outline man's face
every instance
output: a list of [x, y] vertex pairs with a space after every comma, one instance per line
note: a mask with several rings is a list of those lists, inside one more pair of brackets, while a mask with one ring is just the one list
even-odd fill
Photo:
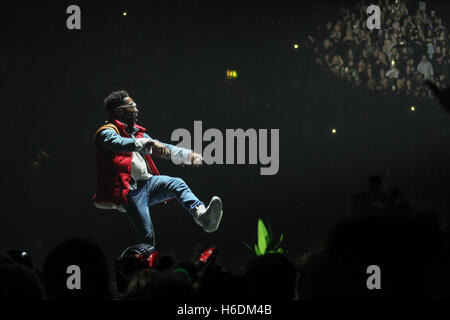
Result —
[[133, 107], [132, 105], [134, 102], [132, 98], [131, 97], [128, 97], [124, 98], [122, 106], [123, 105], [131, 105], [128, 107], [124, 107], [118, 108], [116, 112], [119, 117], [121, 121], [129, 125], [134, 125], [137, 121], [138, 114], [138, 110], [137, 107]]

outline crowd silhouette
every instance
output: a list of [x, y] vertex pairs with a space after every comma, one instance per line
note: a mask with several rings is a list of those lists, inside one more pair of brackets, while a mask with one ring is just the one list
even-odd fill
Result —
[[[336, 222], [323, 237], [317, 247], [299, 256], [296, 261], [291, 261], [284, 253], [271, 253], [253, 256], [239, 268], [240, 272], [230, 272], [219, 263], [220, 248], [204, 248], [195, 261], [180, 261], [171, 253], [160, 252], [145, 243], [136, 244], [125, 249], [115, 262], [115, 276], [108, 275], [108, 261], [96, 243], [88, 239], [71, 238], [57, 245], [46, 257], [42, 271], [34, 268], [29, 254], [18, 250], [11, 250], [0, 255], [0, 299], [103, 300], [221, 300], [225, 299], [256, 300], [361, 299], [450, 298], [448, 269], [450, 262], [449, 234], [446, 226], [436, 212], [415, 211], [398, 188], [386, 190], [380, 177], [372, 174], [369, 178], [369, 190], [354, 194], [349, 213]], [[367, 285], [368, 266], [376, 265], [383, 272], [380, 290], [370, 290]], [[79, 290], [69, 289], [67, 268], [70, 264], [78, 266], [82, 272]]]

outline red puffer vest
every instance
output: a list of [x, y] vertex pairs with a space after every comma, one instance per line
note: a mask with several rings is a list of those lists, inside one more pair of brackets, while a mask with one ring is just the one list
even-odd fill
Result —
[[[96, 145], [97, 183], [97, 191], [92, 200], [97, 207], [103, 208], [127, 205], [127, 195], [129, 191], [129, 186], [131, 178], [131, 172], [132, 152], [113, 152]], [[106, 123], [97, 130], [96, 135], [101, 131], [105, 129], [114, 129], [120, 136], [130, 138], [131, 136], [125, 131], [126, 125], [116, 119], [112, 119]], [[160, 175], [150, 155], [143, 155], [153, 175]], [[138, 130], [134, 138], [143, 138], [146, 129], [140, 126], [135, 124], [135, 126]]]

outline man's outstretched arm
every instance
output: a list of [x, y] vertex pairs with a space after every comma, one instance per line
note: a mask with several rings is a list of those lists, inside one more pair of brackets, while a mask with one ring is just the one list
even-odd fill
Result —
[[160, 143], [153, 140], [149, 138], [129, 138], [120, 136], [119, 134], [112, 129], [104, 129], [97, 134], [95, 139], [95, 143], [100, 146], [108, 150], [115, 152], [134, 152], [151, 153], [151, 150], [156, 151], [158, 156], [170, 158], [170, 152], [168, 148]]
[[[173, 144], [164, 143], [156, 139], [151, 138], [148, 134], [144, 134], [145, 138], [153, 140], [156, 147], [155, 151], [156, 155], [166, 159], [170, 159], [176, 164], [184, 164], [198, 166], [202, 164], [203, 159], [200, 154], [198, 154], [189, 149], [184, 148], [172, 145]], [[169, 153], [168, 155], [161, 155], [160, 152], [162, 146], [168, 149]]]
[[144, 138], [138, 138], [136, 139], [123, 137], [118, 134], [112, 129], [105, 129], [97, 134], [95, 141], [98, 145], [108, 150], [115, 152], [134, 152], [136, 151], [146, 153], [151, 153], [159, 157], [167, 159], [172, 159], [173, 162], [177, 164], [191, 164], [195, 166], [198, 166], [202, 164], [202, 159], [201, 155], [195, 153], [191, 150], [164, 143], [152, 138], [148, 135], [144, 133]]
[[141, 151], [144, 147], [142, 143], [136, 139], [123, 137], [118, 134], [112, 129], [106, 129], [101, 131], [96, 135], [95, 142], [98, 145], [110, 151], [117, 152], [128, 152]]

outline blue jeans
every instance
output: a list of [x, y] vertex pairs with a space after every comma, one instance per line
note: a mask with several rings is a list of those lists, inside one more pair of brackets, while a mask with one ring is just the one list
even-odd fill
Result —
[[137, 190], [130, 190], [127, 197], [128, 203], [126, 206], [127, 214], [138, 235], [139, 240], [155, 247], [155, 239], [154, 232], [149, 210], [149, 206], [159, 203], [172, 198], [177, 199], [183, 206], [187, 210], [193, 215], [196, 207], [203, 204], [192, 192], [185, 182], [181, 179], [176, 177], [171, 177], [163, 175], [152, 176], [149, 180], [137, 182]]

